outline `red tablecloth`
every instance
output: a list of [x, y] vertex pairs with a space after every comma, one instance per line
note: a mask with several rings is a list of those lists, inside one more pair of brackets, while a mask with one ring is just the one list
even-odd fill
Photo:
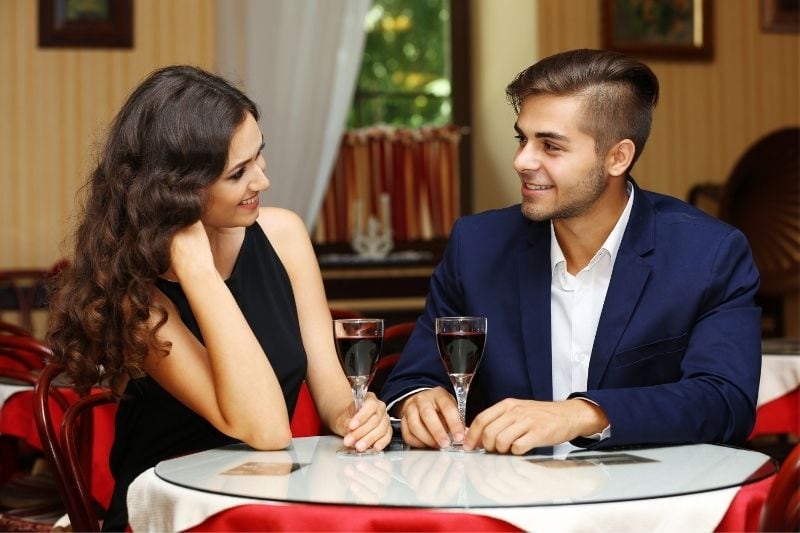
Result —
[[[92, 410], [92, 421], [93, 425], [90, 482], [92, 495], [99, 504], [106, 508], [110, 500], [114, 483], [108, 465], [108, 459], [113, 441], [114, 431], [115, 403], [98, 407]], [[0, 434], [13, 436], [21, 439], [37, 449], [43, 449], [33, 417], [33, 391], [23, 391], [10, 396], [0, 410]], [[63, 412], [56, 402], [51, 399], [50, 410], [53, 415], [54, 427], [60, 428]], [[76, 393], [68, 389], [60, 389], [63, 395], [70, 401], [75, 401], [78, 397]]]
[[[90, 479], [92, 495], [101, 506], [107, 507], [113, 491], [114, 481], [109, 469], [108, 459], [113, 441], [114, 431], [115, 403], [98, 407], [92, 410], [93, 422], [92, 459]], [[33, 417], [33, 391], [23, 391], [10, 396], [0, 409], [0, 434], [20, 438], [35, 448], [42, 449], [41, 443]], [[292, 424], [292, 432], [295, 437], [319, 435], [321, 424], [306, 386], [303, 384]], [[51, 411], [55, 428], [60, 428], [62, 413], [58, 404], [51, 400]], [[78, 396], [71, 389], [60, 389], [69, 401], [75, 401]]]
[[797, 388], [792, 391], [776, 399], [762, 405], [757, 408], [755, 425], [749, 438], [751, 439], [763, 435], [788, 433], [796, 435], [800, 435], [800, 388]]
[[262, 505], [254, 504], [239, 506], [216, 514], [197, 526], [188, 530], [192, 532], [209, 531], [332, 531], [336, 532], [363, 531], [408, 531], [431, 532], [448, 531], [471, 532], [517, 532], [522, 530], [502, 520], [474, 514], [444, 512], [410, 509], [309, 505]]
[[[502, 520], [475, 514], [440, 512], [426, 510], [303, 504], [283, 505], [269, 505], [249, 504], [239, 506], [217, 513], [189, 530], [194, 532], [207, 531], [262, 531], [266, 530], [303, 531], [521, 531], [514, 526]], [[722, 533], [748, 531], [756, 531], [764, 501], [775, 476], [742, 487], [715, 531]]]

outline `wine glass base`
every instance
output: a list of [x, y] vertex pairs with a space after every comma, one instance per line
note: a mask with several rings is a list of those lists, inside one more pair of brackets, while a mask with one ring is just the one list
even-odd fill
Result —
[[470, 450], [465, 449], [461, 443], [454, 443], [447, 447], [440, 448], [440, 451], [446, 452], [467, 453], [485, 453], [485, 450], [482, 448], [477, 448]]
[[350, 457], [361, 457], [378, 456], [383, 454], [383, 450], [377, 450], [370, 448], [360, 452], [354, 448], [343, 447], [336, 451], [337, 456]]

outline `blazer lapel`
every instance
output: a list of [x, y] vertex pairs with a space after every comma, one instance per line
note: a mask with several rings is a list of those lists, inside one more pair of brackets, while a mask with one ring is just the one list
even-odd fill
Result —
[[603, 375], [639, 301], [640, 297], [652, 268], [642, 257], [654, 248], [654, 210], [650, 201], [634, 182], [635, 194], [631, 215], [614, 265], [608, 289], [598, 325], [590, 361], [587, 386], [589, 390], [598, 388]]
[[550, 259], [549, 225], [545, 223], [530, 223], [531, 228], [527, 245], [518, 255], [518, 269], [521, 327], [523, 347], [532, 393], [532, 398], [543, 401], [552, 400], [552, 360], [550, 306], [550, 288], [551, 284]]

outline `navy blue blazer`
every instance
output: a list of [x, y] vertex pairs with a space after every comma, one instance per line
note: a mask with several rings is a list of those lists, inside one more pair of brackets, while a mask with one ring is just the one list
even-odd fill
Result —
[[[581, 441], [581, 446], [604, 447], [633, 444], [697, 443], [701, 442], [742, 443], [753, 427], [760, 372], [760, 310], [753, 302], [760, 281], [746, 239], [740, 231], [676, 199], [636, 187], [631, 215], [614, 265], [589, 364], [587, 391], [574, 391], [572, 395], [588, 397], [602, 407], [611, 424], [611, 437], [602, 441]], [[485, 352], [469, 393], [472, 414], [505, 398], [552, 400], [550, 223], [526, 220], [518, 205], [461, 218], [454, 226], [443, 259], [432, 276], [426, 308], [380, 396], [388, 403], [417, 388], [440, 386], [453, 390], [437, 353], [433, 320], [438, 316], [487, 316], [488, 326]]]

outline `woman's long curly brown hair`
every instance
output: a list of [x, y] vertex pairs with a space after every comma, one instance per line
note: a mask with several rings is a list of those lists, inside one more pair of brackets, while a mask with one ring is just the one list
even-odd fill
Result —
[[192, 66], [171, 66], [154, 71], [133, 91], [112, 124], [97, 165], [85, 186], [87, 196], [74, 237], [74, 252], [70, 265], [57, 278], [52, 292], [47, 340], [79, 391], [85, 391], [101, 379], [114, 383], [123, 376], [141, 377], [143, 361], [149, 352], [168, 354], [170, 345], [157, 339], [156, 333], [166, 320], [166, 310], [152, 301], [156, 278], [168, 269], [170, 242], [176, 231], [201, 219], [204, 191], [224, 170], [233, 133], [250, 112], [258, 120], [256, 104], [224, 79]]

